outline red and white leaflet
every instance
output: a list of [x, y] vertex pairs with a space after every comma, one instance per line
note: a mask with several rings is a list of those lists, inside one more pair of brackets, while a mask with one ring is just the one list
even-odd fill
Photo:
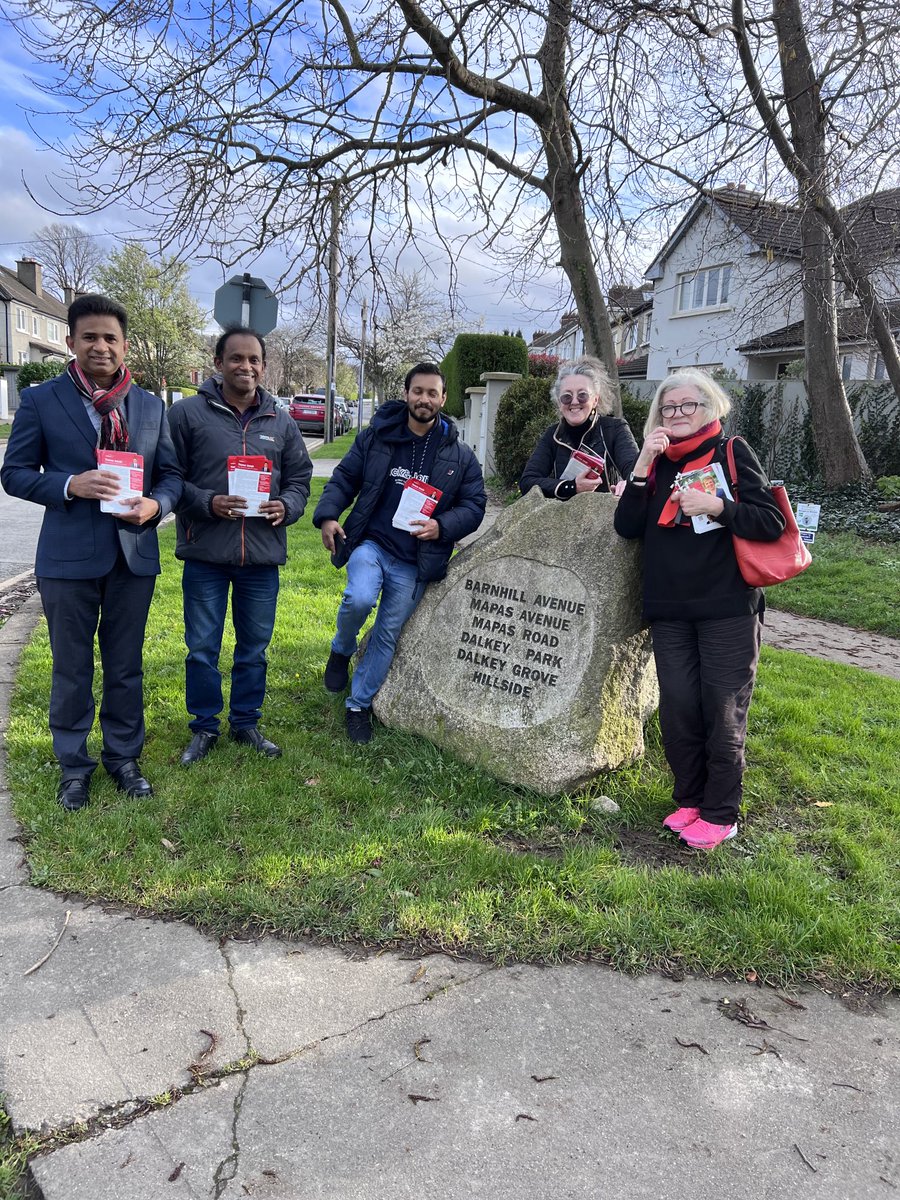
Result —
[[259, 506], [270, 499], [271, 487], [271, 462], [263, 456], [229, 456], [227, 461], [228, 471], [228, 495], [239, 496], [247, 500], [247, 507], [240, 512], [242, 517], [257, 517], [266, 515], [259, 511]]
[[129, 515], [132, 511], [131, 506], [122, 502], [126, 500], [140, 497], [143, 493], [143, 456], [129, 451], [114, 451], [97, 448], [96, 453], [98, 468], [115, 474], [119, 481], [120, 491], [114, 499], [100, 501], [101, 512], [117, 515]]
[[416, 532], [420, 527], [411, 522], [426, 519], [433, 513], [442, 495], [441, 490], [415, 479], [410, 479], [405, 482], [397, 508], [392, 520], [392, 527], [409, 532]]
[[572, 452], [570, 460], [559, 479], [564, 480], [576, 479], [583, 475], [590, 479], [596, 479], [602, 476], [604, 469], [604, 459], [581, 449], [577, 449]]

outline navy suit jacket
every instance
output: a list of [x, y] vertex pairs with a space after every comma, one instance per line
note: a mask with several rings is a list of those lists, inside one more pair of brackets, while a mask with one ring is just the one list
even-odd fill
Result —
[[135, 575], [156, 575], [160, 570], [156, 525], [180, 500], [183, 476], [169, 434], [163, 400], [132, 384], [125, 403], [130, 449], [144, 457], [144, 493], [160, 504], [159, 517], [139, 527], [100, 511], [100, 501], [82, 498], [64, 499], [64, 489], [69, 476], [96, 468], [97, 435], [82, 397], [66, 371], [54, 379], [23, 390], [0, 473], [0, 481], [8, 494], [44, 505], [46, 510], [37, 547], [35, 573], [38, 577], [69, 579], [99, 578], [113, 569], [120, 547], [129, 568]]

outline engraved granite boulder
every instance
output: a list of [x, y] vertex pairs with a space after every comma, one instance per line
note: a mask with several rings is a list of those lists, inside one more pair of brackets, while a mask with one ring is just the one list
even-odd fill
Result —
[[640, 544], [623, 540], [612, 530], [616, 499], [606, 494], [581, 494], [566, 502], [547, 500], [537, 488], [502, 513], [491, 530], [453, 558], [446, 579], [430, 586], [403, 631], [388, 678], [375, 699], [374, 712], [385, 725], [415, 732], [502, 779], [549, 794], [572, 789], [601, 772], [613, 770], [636, 759], [643, 751], [643, 726], [658, 700], [649, 634], [640, 624]]

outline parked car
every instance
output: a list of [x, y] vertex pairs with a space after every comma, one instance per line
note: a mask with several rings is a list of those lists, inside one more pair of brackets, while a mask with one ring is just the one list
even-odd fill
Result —
[[350, 431], [353, 426], [353, 422], [348, 404], [345, 398], [341, 396], [336, 396], [334, 406], [334, 430], [335, 436], [339, 436]]
[[296, 423], [301, 434], [307, 434], [320, 437], [324, 436], [325, 424], [325, 399], [322, 395], [308, 394], [294, 395], [289, 407], [289, 413]]

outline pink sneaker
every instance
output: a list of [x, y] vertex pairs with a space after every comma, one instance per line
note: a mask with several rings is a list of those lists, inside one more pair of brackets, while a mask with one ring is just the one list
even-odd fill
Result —
[[698, 819], [683, 830], [681, 834], [682, 839], [690, 848], [709, 850], [718, 846], [722, 843], [737, 836], [738, 828], [736, 823], [729, 825], [713, 824], [702, 819]]
[[690, 825], [696, 822], [700, 816], [700, 809], [696, 807], [680, 807], [664, 819], [662, 823], [664, 827], [675, 833], [680, 833]]

